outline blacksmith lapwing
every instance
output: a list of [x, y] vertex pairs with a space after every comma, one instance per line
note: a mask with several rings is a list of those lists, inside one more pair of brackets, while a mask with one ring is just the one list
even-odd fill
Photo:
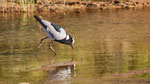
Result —
[[52, 46], [52, 44], [54, 41], [64, 44], [70, 45], [72, 48], [73, 50], [73, 46], [72, 46], [74, 43], [74, 38], [73, 38], [61, 27], [57, 25], [46, 20], [43, 20], [34, 15], [34, 16], [36, 19], [42, 26], [45, 32], [47, 33], [47, 37], [41, 39], [38, 49], [37, 48], [35, 56], [37, 57], [37, 54], [43, 40], [48, 39], [46, 38], [50, 38], [52, 41], [50, 43], [50, 47], [51, 49], [54, 53], [56, 56], [56, 53]]

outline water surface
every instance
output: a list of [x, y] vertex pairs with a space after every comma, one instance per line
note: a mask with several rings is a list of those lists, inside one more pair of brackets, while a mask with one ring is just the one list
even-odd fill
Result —
[[[52, 45], [58, 54], [56, 58], [53, 53], [49, 47], [50, 40], [48, 39], [44, 41], [39, 51], [38, 55], [41, 61], [40, 65], [34, 55], [39, 43], [41, 38], [45, 37], [46, 35], [40, 25], [35, 20], [32, 15], [22, 14], [8, 14], [6, 15], [0, 14], [0, 69], [0, 83], [5, 84], [16, 84], [22, 82], [28, 82], [32, 84], [90, 84], [92, 83], [97, 84], [101, 83], [106, 84], [124, 84], [128, 83], [137, 84], [137, 83], [144, 84], [149, 84], [150, 73], [127, 76], [124, 80], [124, 77], [119, 78], [108, 78], [114, 74], [126, 73], [131, 71], [138, 70], [150, 69], [150, 10], [117, 10], [115, 11], [102, 11], [92, 12], [80, 14], [58, 15], [54, 15], [46, 13], [38, 14], [36, 15], [40, 16], [41, 15], [43, 19], [46, 19], [63, 27], [68, 33], [72, 35], [75, 39], [74, 49], [72, 50], [70, 46], [64, 45], [56, 42]], [[55, 63], [62, 62], [66, 62], [72, 59], [73, 57], [77, 63], [71, 66], [64, 68], [53, 70], [47, 71], [43, 70], [39, 71], [33, 71], [31, 70], [39, 68], [43, 65], [51, 64], [55, 58], [54, 64]]]

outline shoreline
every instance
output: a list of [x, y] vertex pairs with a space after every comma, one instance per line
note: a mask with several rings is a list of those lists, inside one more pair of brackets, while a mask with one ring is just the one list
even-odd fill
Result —
[[55, 2], [56, 3], [50, 2], [45, 3], [47, 2], [40, 3], [42, 2], [32, 3], [23, 4], [18, 2], [5, 2], [5, 5], [4, 2], [0, 2], [0, 13], [21, 13], [28, 12], [26, 13], [31, 12], [42, 12], [59, 13], [65, 13], [76, 12], [74, 13], [86, 12], [88, 10], [111, 10], [128, 9], [139, 9], [150, 8], [150, 1], [146, 0], [140, 1], [141, 0], [137, 0], [126, 2], [114, 0], [113, 2], [109, 2], [87, 1], [76, 0], [72, 1], [67, 1], [64, 3], [63, 1]]

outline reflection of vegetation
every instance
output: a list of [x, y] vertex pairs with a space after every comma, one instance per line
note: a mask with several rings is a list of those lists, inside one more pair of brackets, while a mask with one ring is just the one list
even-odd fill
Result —
[[[15, 84], [18, 84], [18, 80], [20, 80], [20, 82], [25, 82], [22, 80], [26, 80], [28, 82], [32, 81], [31, 82], [39, 80], [42, 75], [43, 77], [43, 72], [29, 72], [23, 73], [24, 71], [33, 69], [34, 68], [39, 67], [36, 59], [32, 56], [35, 56], [31, 54], [26, 54], [28, 50], [28, 52], [34, 53], [34, 46], [36, 45], [35, 43], [39, 44], [37, 43], [39, 42], [34, 42], [37, 40], [33, 40], [33, 41], [31, 40], [35, 38], [34, 37], [30, 37], [30, 35], [34, 35], [37, 36], [35, 34], [31, 32], [31, 34], [26, 32], [33, 30], [34, 30], [32, 26], [32, 30], [31, 28], [30, 30], [31, 26], [27, 26], [28, 23], [31, 23], [33, 26], [32, 22], [32, 19], [30, 20], [27, 20], [27, 17], [22, 18], [24, 19], [9, 19], [7, 18], [1, 22], [3, 25], [1, 27], [1, 36], [2, 38], [0, 40], [0, 73], [3, 73], [1, 74], [0, 75], [0, 81], [2, 81], [6, 80], [9, 82], [14, 81]], [[35, 60], [36, 61], [31, 61], [31, 59]], [[29, 66], [26, 65], [29, 63]], [[7, 24], [3, 24], [4, 23], [8, 23]], [[29, 40], [24, 40], [27, 39]], [[15, 16], [14, 18], [16, 18]], [[9, 24], [11, 25], [8, 25]], [[8, 30], [10, 31], [7, 31]], [[36, 74], [33, 74], [34, 73]], [[22, 76], [24, 77], [21, 77]]]
[[[44, 76], [48, 73], [41, 71], [36, 72], [34, 71], [29, 71], [32, 70], [34, 68], [39, 67], [39, 66], [38, 62], [32, 61], [31, 62], [31, 57], [28, 57], [32, 54], [6, 54], [6, 55], [4, 54], [2, 55], [0, 55], [1, 60], [7, 60], [9, 61], [0, 62], [0, 81], [4, 81], [8, 80], [6, 81], [10, 82], [14, 81], [13, 82], [12, 84], [18, 84], [18, 82], [25, 82], [23, 81], [30, 82], [35, 82], [35, 83], [39, 81], [42, 77], [43, 76]], [[32, 59], [34, 59], [33, 56]], [[29, 64], [28, 66], [26, 65]]]
[[[55, 17], [55, 18], [47, 16], [52, 22], [62, 25], [66, 28], [67, 32], [71, 32], [75, 40], [75, 44], [73, 50], [68, 46], [57, 43], [54, 43], [54, 47], [59, 54], [55, 57], [56, 61], [55, 62], [65, 62], [69, 60], [74, 57], [77, 62], [75, 69], [76, 77], [74, 78], [78, 77], [84, 80], [88, 80], [89, 77], [93, 83], [93, 78], [102, 76], [106, 74], [115, 73], [120, 73], [127, 72], [132, 70], [144, 69], [149, 68], [149, 51], [148, 53], [149, 47], [149, 40], [140, 40], [139, 32], [142, 32], [143, 36], [147, 38], [149, 33], [143, 33], [143, 31], [139, 31], [138, 33], [130, 33], [130, 31], [135, 31], [135, 29], [130, 26], [138, 23], [131, 24], [126, 22], [122, 23], [119, 22], [123, 20], [121, 16], [126, 14], [128, 12], [119, 13], [122, 11], [118, 11], [118, 14], [107, 12], [102, 12], [102, 15], [100, 12], [92, 14], [93, 13], [82, 15], [82, 14], [68, 16], [62, 16], [65, 18]], [[48, 72], [42, 71], [39, 72], [29, 71], [40, 66], [34, 55], [35, 50], [41, 38], [45, 36], [45, 32], [41, 32], [36, 25], [37, 25], [31, 17], [29, 19], [26, 14], [20, 17], [14, 16], [12, 19], [8, 18], [3, 18], [0, 23], [1, 27], [0, 30], [0, 81], [12, 81], [14, 80], [18, 82], [23, 82], [25, 81], [33, 83], [35, 82], [35, 84], [46, 77], [47, 78], [50, 76]], [[53, 54], [50, 50], [48, 44], [49, 46], [49, 40], [46, 40], [42, 45], [38, 55], [41, 61], [41, 65], [49, 64], [52, 59], [54, 58]], [[135, 77], [147, 78], [149, 77], [149, 74], [143, 74]], [[118, 17], [120, 14], [121, 20]], [[132, 16], [127, 18], [133, 18]], [[110, 21], [110, 18], [114, 22]], [[121, 27], [117, 25], [123, 25]], [[44, 15], [49, 15], [48, 13]], [[138, 18], [139, 16], [141, 14], [138, 14]], [[145, 20], [147, 18], [144, 18], [144, 22]], [[143, 24], [145, 25], [147, 23], [147, 22]], [[128, 23], [129, 29], [127, 26]], [[116, 23], [115, 25], [115, 21], [117, 21]], [[95, 19], [93, 20], [90, 19]]]
[[148, 67], [148, 63], [146, 62], [149, 62], [149, 53], [147, 52], [148, 50], [147, 46], [141, 46], [141, 44], [138, 44], [134, 46], [135, 52], [134, 54], [130, 56], [129, 65], [130, 63], [129, 69], [133, 70], [138, 69], [146, 69]]
[[[97, 72], [101, 74], [110, 73], [116, 73], [127, 72], [131, 70], [146, 69], [148, 68], [149, 58], [149, 53], [147, 52], [148, 50], [147, 46], [143, 46], [136, 44], [138, 45], [132, 45], [128, 43], [124, 42], [122, 45], [122, 46], [119, 47], [119, 43], [115, 46], [113, 52], [112, 51], [108, 51], [109, 49], [104, 50], [108, 52], [105, 52], [99, 53], [95, 55], [95, 65], [98, 71]], [[117, 46], [118, 46], [120, 50], [114, 51]], [[107, 46], [104, 48], [108, 48], [110, 47], [106, 47], [108, 46], [103, 44], [103, 46]], [[128, 48], [126, 49], [131, 51], [125, 51], [127, 50], [122, 48], [126, 48], [124, 47]], [[112, 43], [114, 42], [110, 42]], [[110, 44], [112, 45], [114, 44]], [[101, 48], [100, 50], [102, 50]]]

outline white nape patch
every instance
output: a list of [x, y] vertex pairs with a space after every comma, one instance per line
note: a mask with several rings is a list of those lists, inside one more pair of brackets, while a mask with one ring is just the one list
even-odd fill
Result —
[[69, 35], [67, 35], [66, 38], [67, 41], [69, 39]]
[[73, 45], [75, 41], [74, 42], [74, 38], [72, 38], [73, 40], [72, 45]]

